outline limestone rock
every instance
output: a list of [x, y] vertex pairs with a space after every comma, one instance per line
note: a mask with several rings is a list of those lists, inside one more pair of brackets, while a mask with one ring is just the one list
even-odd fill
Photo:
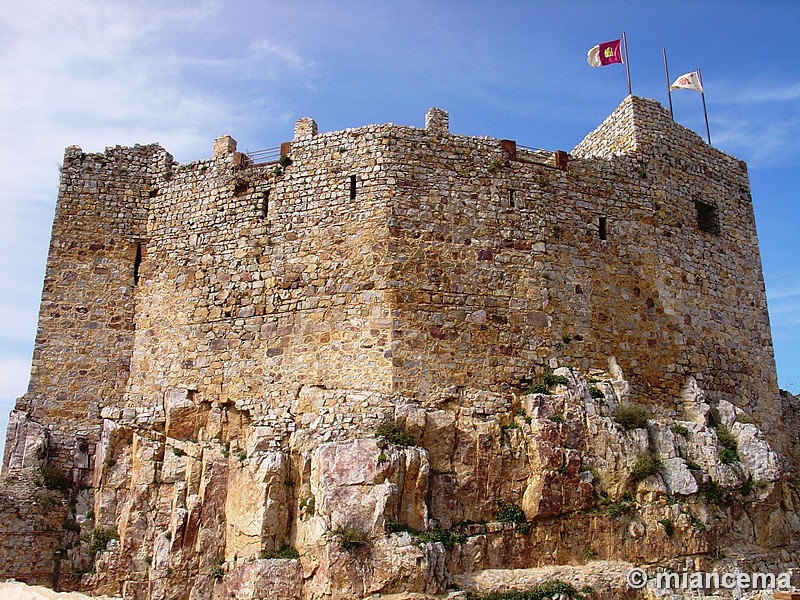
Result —
[[288, 467], [285, 455], [281, 452], [269, 452], [254, 456], [246, 463], [229, 470], [228, 481], [229, 489], [236, 492], [226, 494], [225, 509], [226, 537], [225, 550], [227, 560], [231, 560], [236, 556], [243, 558], [258, 556], [262, 550], [271, 551], [279, 551], [285, 542], [289, 525], [289, 515], [287, 509], [290, 502], [286, 483], [288, 478]]
[[47, 457], [47, 431], [43, 426], [29, 419], [26, 412], [15, 410], [9, 415], [7, 426], [7, 439], [14, 444], [4, 449], [8, 459], [8, 467], [9, 473], [17, 473], [31, 478], [35, 477], [39, 469], [44, 463]]

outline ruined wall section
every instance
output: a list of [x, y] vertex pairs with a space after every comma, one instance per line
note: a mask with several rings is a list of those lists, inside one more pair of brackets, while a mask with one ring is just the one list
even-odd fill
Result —
[[[396, 390], [424, 399], [471, 387], [499, 392], [525, 385], [549, 368], [569, 363], [583, 371], [621, 369], [632, 385], [633, 399], [654, 404], [657, 411], [681, 414], [683, 389], [696, 377], [716, 401], [736, 393], [751, 400], [751, 412], [770, 412], [777, 389], [755, 231], [745, 171], [739, 162], [706, 146], [697, 136], [672, 122], [662, 107], [651, 101], [629, 97], [612, 117], [576, 151], [566, 172], [555, 168], [554, 156], [518, 149], [514, 155], [501, 140], [430, 134], [410, 129], [397, 133], [398, 190], [391, 225], [395, 266], [392, 276], [397, 295], [393, 349]], [[715, 208], [719, 231], [701, 230], [695, 198]]]
[[[135, 268], [138, 240], [142, 238], [148, 197], [154, 175], [172, 165], [172, 157], [157, 145], [107, 148], [104, 153], [87, 154], [74, 146], [66, 150], [50, 246], [28, 392], [17, 402], [16, 411], [47, 428], [49, 461], [65, 470], [74, 468], [73, 479], [86, 484], [90, 478], [90, 457], [100, 432], [100, 412], [103, 407], [121, 405], [129, 370], [129, 363], [133, 347]], [[14, 463], [8, 452], [3, 464]], [[5, 448], [14, 448], [14, 441], [8, 439]]]
[[[355, 391], [355, 410], [379, 422], [384, 413], [370, 413], [371, 397], [380, 404], [380, 393], [391, 392], [389, 346], [391, 321], [386, 295], [386, 202], [391, 190], [380, 169], [383, 127], [374, 126], [331, 134], [296, 136], [288, 156], [291, 164], [237, 165], [234, 150], [213, 159], [176, 168], [152, 201], [147, 228], [149, 242], [137, 302], [136, 340], [127, 404], [141, 419], [164, 420], [164, 402], [171, 393], [182, 390], [204, 411], [230, 405], [247, 412], [254, 424], [270, 428], [276, 445], [296, 428], [292, 411], [303, 410], [300, 391], [305, 387]], [[350, 412], [328, 407], [341, 420]]]

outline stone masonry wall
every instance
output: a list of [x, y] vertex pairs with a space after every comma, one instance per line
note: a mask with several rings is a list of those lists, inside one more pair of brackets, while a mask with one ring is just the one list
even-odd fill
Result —
[[[743, 164], [705, 145], [695, 134], [672, 122], [664, 109], [652, 101], [629, 97], [598, 131], [577, 147], [566, 171], [554, 168], [554, 159], [519, 149], [513, 156], [498, 139], [427, 135], [419, 130], [398, 128], [393, 139], [393, 178], [397, 180], [397, 195], [392, 203], [392, 287], [396, 294], [393, 352], [396, 390], [420, 396], [453, 387], [473, 387], [501, 391], [515, 388], [557, 364], [572, 364], [583, 370], [621, 368], [639, 401], [657, 401], [665, 411], [680, 414], [683, 390], [692, 376], [717, 400], [739, 394], [762, 419], [774, 417], [777, 387], [763, 284], [746, 172]], [[714, 207], [720, 231], [712, 233], [699, 230], [695, 199]]]
[[380, 171], [380, 134], [384, 127], [370, 127], [293, 141], [290, 164], [233, 166], [233, 153], [175, 169], [152, 200], [147, 227], [147, 258], [142, 267], [142, 285], [138, 288], [135, 345], [125, 406], [151, 408], [151, 419], [163, 419], [164, 401], [170, 390], [184, 390], [205, 407], [233, 404], [247, 412], [256, 424], [274, 426], [276, 440], [291, 432], [278, 424], [306, 386], [367, 392], [358, 410], [370, 409], [369, 399], [391, 391], [390, 352], [391, 317], [385, 291], [388, 266], [385, 223], [389, 185]]
[[62, 527], [67, 511], [60, 493], [34, 487], [31, 483], [3, 480], [3, 488], [0, 494], [0, 578], [4, 580], [11, 577], [32, 584], [50, 585], [57, 577], [58, 559], [62, 553], [62, 538], [65, 532]]
[[[134, 288], [134, 265], [145, 216], [143, 200], [149, 196], [152, 173], [170, 166], [173, 158], [157, 146], [137, 146], [133, 148], [108, 148], [104, 154], [85, 154], [76, 146], [66, 150], [46, 272], [30, 381], [27, 393], [18, 401], [16, 409], [49, 429], [48, 459], [66, 469], [76, 468], [72, 476], [76, 483], [91, 481], [90, 458], [100, 430], [100, 410], [104, 405], [120, 403], [128, 380], [129, 362], [133, 348]], [[7, 451], [3, 466], [8, 466], [10, 458]], [[7, 450], [15, 445], [10, 439], [6, 443]]]
[[[135, 407], [143, 420], [163, 421], [165, 396], [179, 389], [200, 406], [235, 404], [257, 422], [290, 420], [293, 403], [304, 386], [374, 392], [360, 409], [370, 423], [381, 417], [382, 394], [397, 393], [424, 401], [470, 388], [504, 392], [522, 387], [556, 364], [620, 371], [631, 381], [636, 398], [680, 414], [683, 389], [694, 379], [716, 400], [733, 395], [748, 399], [757, 419], [770, 419], [777, 386], [747, 175], [743, 164], [705, 145], [695, 134], [672, 122], [658, 103], [631, 96], [557, 168], [554, 154], [514, 148], [514, 143], [449, 134], [445, 111], [431, 112], [427, 129], [382, 125], [318, 135], [310, 118], [299, 122], [287, 165], [253, 165], [236, 152], [234, 140], [221, 137], [213, 159], [177, 166], [160, 147], [117, 148], [96, 156], [68, 150], [54, 231], [31, 387], [17, 408], [46, 424], [72, 423], [64, 433], [94, 444], [101, 407]], [[717, 212], [718, 232], [704, 232], [698, 228], [696, 199]], [[138, 286], [131, 285], [139, 242]], [[66, 465], [75, 460], [70, 447], [58, 461]], [[291, 431], [276, 425], [276, 442]]]
[[[590, 509], [602, 489], [610, 503], [635, 488], [643, 505], [667, 493], [696, 494], [713, 479], [734, 491], [750, 485], [743, 472], [719, 466], [715, 418], [740, 435], [738, 461], [756, 473], [769, 446], [758, 437], [759, 452], [747, 452], [759, 430], [778, 448], [791, 448], [783, 431], [761, 268], [746, 168], [671, 120], [656, 102], [631, 96], [570, 154], [518, 148], [513, 141], [450, 135], [446, 111], [429, 110], [425, 129], [382, 124], [319, 135], [313, 119], [300, 120], [278, 163], [253, 164], [227, 135], [215, 140], [213, 158], [179, 166], [159, 145], [108, 149], [100, 155], [67, 148], [51, 245], [29, 390], [11, 418], [3, 474], [30, 480], [46, 461], [64, 471], [85, 497], [56, 520], [119, 533], [87, 586], [135, 598], [168, 598], [169, 585], [208, 598], [222, 576], [233, 577], [244, 562], [293, 544], [302, 551], [304, 580], [323, 597], [353, 562], [329, 544], [353, 518], [374, 535], [394, 519], [413, 529], [492, 521], [500, 501], [519, 503], [529, 519], [545, 519], [538, 535], [549, 537], [547, 519]], [[623, 401], [648, 404], [655, 420], [677, 426], [714, 456], [707, 461], [663, 443], [660, 459], [671, 462], [662, 479], [630, 484], [637, 452], [651, 452], [649, 432], [620, 433], [612, 422], [612, 407]], [[419, 547], [403, 537], [404, 558], [362, 590], [348, 589], [341, 598], [408, 587], [403, 572], [423, 558]], [[579, 427], [566, 402], [525, 391], [553, 368], [576, 382]], [[47, 562], [58, 539], [55, 525], [31, 508], [30, 532], [44, 540], [39, 579], [57, 567]], [[395, 451], [375, 440], [377, 427], [389, 420], [404, 427], [422, 446]], [[413, 589], [442, 590], [445, 583], [443, 547], [423, 557], [428, 573]], [[83, 538], [70, 544], [74, 585], [89, 547]], [[590, 429], [599, 410], [610, 441], [602, 455], [592, 456], [599, 433]], [[477, 544], [456, 570], [490, 568]], [[518, 552], [518, 567], [543, 560], [533, 545]], [[582, 375], [605, 381], [598, 407]], [[780, 475], [771, 467], [760, 483], [771, 486]], [[393, 557], [395, 540], [374, 546]], [[354, 492], [362, 486], [372, 495], [366, 505]], [[562, 559], [581, 555], [577, 544]], [[676, 543], [664, 557], [686, 550]]]

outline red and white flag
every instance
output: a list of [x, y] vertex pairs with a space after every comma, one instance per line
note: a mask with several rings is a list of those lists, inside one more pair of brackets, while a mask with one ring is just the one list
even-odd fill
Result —
[[694, 90], [703, 93], [704, 91], [700, 79], [698, 71], [694, 71], [680, 76], [676, 79], [674, 83], [670, 86], [669, 90], [685, 89]]
[[593, 67], [605, 66], [611, 64], [623, 62], [621, 50], [621, 39], [619, 39], [599, 44], [588, 51], [587, 58], [588, 63]]

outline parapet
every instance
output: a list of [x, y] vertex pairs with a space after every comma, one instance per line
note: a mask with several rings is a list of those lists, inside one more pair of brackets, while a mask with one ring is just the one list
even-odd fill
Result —
[[432, 107], [426, 112], [425, 121], [425, 129], [432, 133], [443, 134], [449, 133], [449, 116], [448, 112], [438, 108]]
[[307, 139], [316, 136], [318, 133], [318, 127], [316, 122], [310, 117], [304, 117], [295, 122], [293, 139], [296, 141]]

